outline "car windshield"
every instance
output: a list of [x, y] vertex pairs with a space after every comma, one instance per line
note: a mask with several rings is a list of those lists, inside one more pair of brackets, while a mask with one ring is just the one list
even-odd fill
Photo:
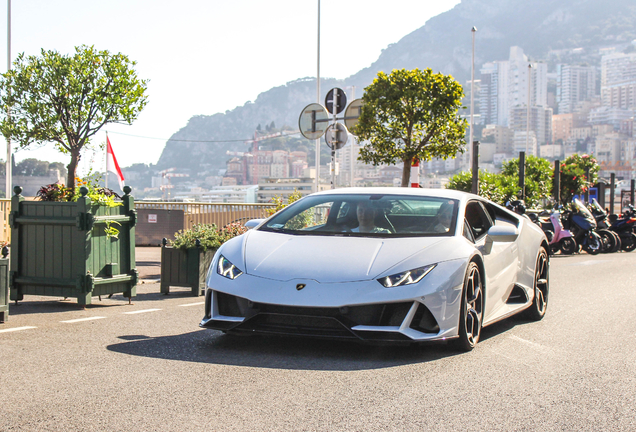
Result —
[[458, 200], [438, 197], [391, 195], [355, 194], [343, 194], [341, 195], [326, 195], [308, 196], [287, 207], [275, 215], [258, 230], [301, 235], [326, 235], [376, 237], [441, 236], [451, 236], [455, 231], [458, 208]]

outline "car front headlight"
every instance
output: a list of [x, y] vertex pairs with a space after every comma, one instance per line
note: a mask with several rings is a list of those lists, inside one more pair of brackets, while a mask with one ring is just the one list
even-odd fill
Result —
[[218, 274], [229, 279], [235, 279], [243, 273], [240, 269], [233, 264], [223, 256], [221, 255], [218, 260], [217, 271]]
[[433, 269], [437, 264], [433, 264], [403, 272], [381, 278], [377, 280], [386, 288], [395, 287], [417, 283]]

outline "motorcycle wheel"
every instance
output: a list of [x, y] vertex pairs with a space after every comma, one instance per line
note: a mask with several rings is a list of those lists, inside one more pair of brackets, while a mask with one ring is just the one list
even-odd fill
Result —
[[560, 249], [563, 254], [571, 255], [575, 252], [577, 248], [577, 244], [575, 240], [571, 237], [566, 237], [562, 239], [561, 239], [559, 243]]
[[622, 248], [622, 241], [619, 235], [616, 233], [612, 231], [610, 231], [615, 237], [616, 241], [616, 245], [613, 251], [611, 252], [617, 252], [621, 250]]
[[603, 242], [599, 235], [591, 231], [588, 235], [586, 244], [584, 246], [585, 251], [589, 254], [596, 255], [600, 253], [603, 247]]
[[621, 239], [622, 243], [621, 249], [624, 251], [629, 252], [633, 251], [636, 247], [636, 234], [632, 233], [628, 233], [630, 234], [626, 236]]
[[596, 232], [602, 238], [602, 248], [601, 253], [608, 253], [613, 252], [616, 248], [616, 239], [614, 235], [611, 231], [605, 229], [601, 229]]
[[553, 243], [551, 244], [550, 245], [550, 251], [551, 255], [553, 255], [560, 251], [560, 244], [558, 243]]

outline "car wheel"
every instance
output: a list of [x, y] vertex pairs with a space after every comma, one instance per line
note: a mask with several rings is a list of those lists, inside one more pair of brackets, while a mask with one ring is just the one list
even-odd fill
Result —
[[534, 298], [532, 304], [528, 310], [527, 308], [526, 316], [530, 319], [536, 321], [541, 320], [545, 315], [548, 306], [549, 284], [549, 261], [547, 253], [544, 248], [540, 248], [535, 270], [534, 283]]
[[570, 255], [576, 252], [577, 246], [576, 241], [571, 237], [566, 237], [560, 240], [560, 249], [563, 254], [565, 254]]
[[468, 265], [462, 293], [461, 311], [459, 325], [459, 338], [457, 342], [458, 347], [463, 351], [469, 351], [473, 349], [479, 340], [482, 326], [484, 300], [483, 295], [482, 282], [479, 268], [476, 263], [472, 262]]

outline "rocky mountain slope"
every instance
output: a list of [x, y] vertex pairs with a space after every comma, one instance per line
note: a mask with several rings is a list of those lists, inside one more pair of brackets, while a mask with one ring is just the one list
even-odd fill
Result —
[[[582, 47], [591, 50], [621, 41], [628, 42], [636, 38], [636, 2], [629, 0], [463, 0], [456, 7], [431, 19], [422, 27], [386, 48], [372, 65], [343, 80], [327, 79], [320, 81], [323, 93], [335, 86], [341, 87], [355, 85], [358, 98], [380, 70], [388, 72], [396, 68], [429, 68], [452, 75], [463, 84], [470, 78], [471, 39], [471, 27], [476, 26], [478, 30], [476, 41], [476, 68], [488, 61], [507, 59], [510, 46], [519, 45], [533, 59], [544, 59], [551, 50]], [[261, 93], [256, 100], [227, 112], [207, 116], [203, 115], [192, 117], [186, 126], [174, 134], [167, 143], [157, 165], [159, 169], [174, 167], [189, 169], [194, 173], [225, 167], [227, 150], [244, 151], [247, 146], [241, 142], [224, 142], [200, 143], [187, 141], [215, 141], [249, 139], [258, 125], [274, 123], [279, 127], [287, 125], [295, 128], [300, 110], [315, 99], [315, 78], [303, 78]]]

